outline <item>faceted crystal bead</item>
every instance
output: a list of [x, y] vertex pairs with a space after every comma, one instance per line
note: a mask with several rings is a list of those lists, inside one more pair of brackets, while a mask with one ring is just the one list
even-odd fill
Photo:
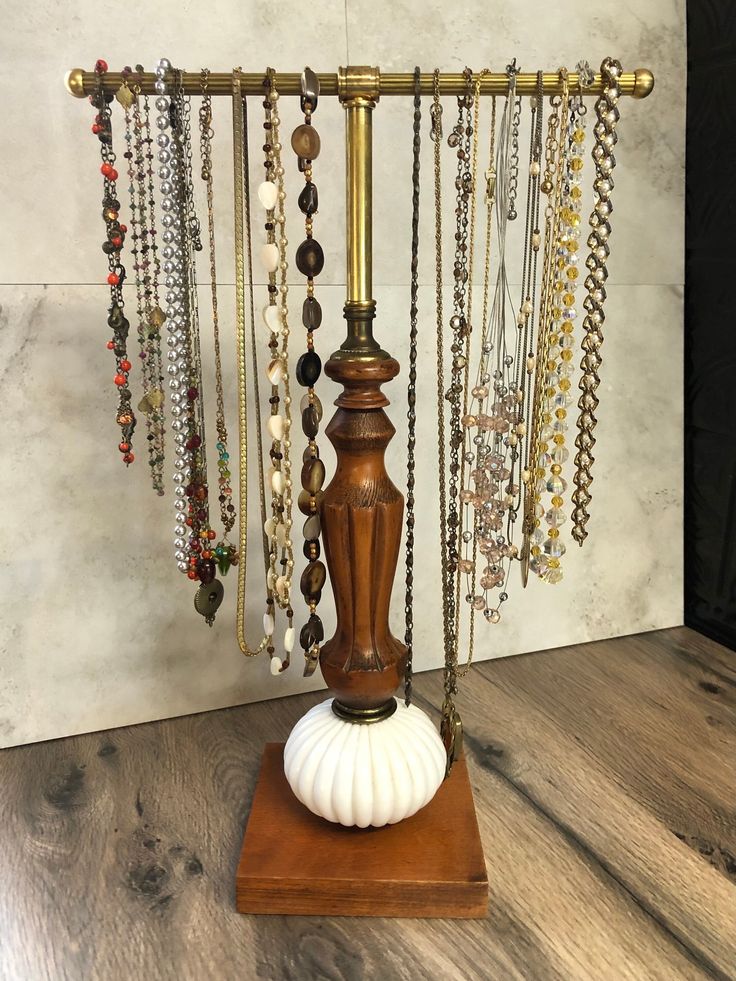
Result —
[[545, 519], [548, 525], [551, 527], [557, 528], [563, 525], [567, 519], [566, 513], [560, 508], [555, 508], [553, 507], [548, 510], [545, 515]]
[[546, 490], [554, 495], [563, 495], [567, 487], [567, 483], [563, 478], [558, 475], [552, 475], [548, 480], [546, 484]]
[[544, 540], [543, 548], [546, 555], [553, 558], [558, 558], [565, 554], [566, 548], [563, 542], [559, 538], [553, 537]]
[[569, 457], [569, 450], [563, 445], [555, 446], [555, 447], [551, 454], [552, 462], [559, 465], [565, 464]]

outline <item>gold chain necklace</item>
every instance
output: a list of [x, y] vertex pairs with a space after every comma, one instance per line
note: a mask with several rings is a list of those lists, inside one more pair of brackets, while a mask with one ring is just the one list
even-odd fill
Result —
[[[274, 629], [274, 597], [268, 592], [264, 619], [264, 634], [256, 648], [250, 648], [245, 639], [245, 602], [246, 594], [248, 530], [247, 525], [248, 503], [248, 435], [247, 378], [245, 340], [246, 325], [245, 304], [245, 259], [244, 184], [247, 180], [245, 149], [244, 105], [241, 80], [241, 69], [234, 69], [232, 79], [233, 146], [234, 182], [234, 231], [236, 286], [236, 323], [238, 386], [238, 410], [240, 445], [239, 476], [239, 555], [237, 595], [237, 638], [241, 653], [250, 657], [258, 655], [269, 645]], [[262, 516], [266, 510], [263, 495], [263, 481], [261, 472], [260, 477]], [[249, 264], [252, 268], [250, 241], [249, 235]], [[247, 214], [247, 225], [250, 230], [250, 215]], [[262, 462], [262, 454], [259, 450], [258, 457]], [[251, 308], [251, 326], [254, 321]], [[260, 435], [260, 424], [256, 428]], [[256, 406], [259, 400], [256, 394]]]
[[545, 153], [546, 161], [545, 177], [542, 186], [551, 190], [545, 213], [545, 229], [542, 284], [532, 403], [530, 414], [530, 435], [526, 468], [522, 475], [525, 484], [524, 503], [522, 562], [527, 571], [531, 552], [531, 540], [535, 527], [538, 492], [537, 484], [544, 476], [544, 470], [539, 468], [539, 449], [544, 421], [543, 403], [553, 321], [552, 310], [556, 264], [556, 245], [559, 234], [560, 214], [564, 168], [569, 100], [567, 69], [560, 69], [563, 90], [562, 97], [552, 97]]

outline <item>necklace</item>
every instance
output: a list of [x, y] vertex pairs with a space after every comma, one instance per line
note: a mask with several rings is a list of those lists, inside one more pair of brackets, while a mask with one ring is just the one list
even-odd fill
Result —
[[[547, 481], [544, 464], [548, 447], [546, 439], [566, 430], [565, 413], [555, 419], [545, 409], [546, 389], [555, 386], [559, 378], [550, 355], [555, 319], [561, 317], [561, 312], [554, 304], [554, 286], [558, 264], [558, 245], [569, 104], [566, 69], [560, 69], [563, 97], [552, 97], [545, 151], [545, 171], [542, 188], [549, 197], [545, 212], [543, 271], [530, 427], [524, 498], [524, 542], [522, 554], [530, 564], [532, 555], [538, 556], [544, 535], [539, 527], [541, 494], [546, 490], [556, 496], [564, 492], [567, 483], [560, 477], [561, 464], [551, 464], [552, 475]], [[560, 547], [556, 534], [544, 541], [544, 553], [555, 558]]]
[[123, 69], [123, 83], [115, 96], [124, 108], [126, 149], [124, 156], [128, 162], [132, 252], [137, 304], [136, 310], [143, 390], [143, 396], [138, 405], [146, 420], [149, 464], [154, 491], [160, 496], [164, 495], [163, 478], [164, 449], [163, 372], [160, 329], [165, 318], [158, 304], [158, 264], [154, 211], [149, 209], [149, 188], [147, 182], [152, 180], [152, 142], [146, 101], [145, 124], [141, 108], [140, 86], [134, 79], [131, 87], [132, 68]]
[[174, 72], [173, 92], [167, 96], [171, 66], [167, 59], [160, 59], [156, 71], [158, 137], [164, 234], [163, 269], [167, 290], [168, 366], [172, 422], [175, 445], [175, 556], [178, 568], [192, 580], [202, 583], [195, 596], [195, 607], [211, 627], [223, 597], [223, 586], [215, 577], [217, 568], [210, 544], [216, 536], [210, 525], [209, 514], [198, 309], [194, 252], [202, 249], [198, 220], [194, 211], [189, 100], [184, 96], [180, 72]]
[[[265, 228], [268, 240], [260, 253], [268, 276], [268, 302], [263, 311], [263, 319], [269, 335], [270, 360], [266, 371], [271, 387], [271, 414], [266, 425], [271, 439], [269, 481], [272, 493], [271, 516], [265, 521], [265, 530], [269, 546], [268, 591], [279, 607], [286, 610], [288, 625], [285, 641], [286, 655], [283, 661], [275, 655], [270, 644], [272, 672], [277, 673], [289, 666], [294, 637], [293, 618], [290, 596], [293, 569], [292, 522], [291, 431], [291, 403], [288, 352], [289, 327], [288, 323], [287, 246], [285, 215], [284, 169], [281, 158], [280, 121], [274, 71], [269, 68], [264, 82], [265, 180], [258, 188], [258, 197], [266, 212]], [[279, 385], [283, 385], [283, 398], [279, 393]], [[281, 563], [281, 572], [277, 572], [277, 562]], [[283, 416], [278, 410], [283, 404]]]
[[588, 274], [585, 281], [587, 293], [584, 302], [586, 313], [583, 322], [584, 336], [581, 369], [578, 432], [575, 442], [578, 451], [575, 457], [576, 470], [574, 476], [575, 489], [573, 493], [572, 536], [581, 546], [588, 534], [585, 527], [589, 518], [591, 472], [594, 459], [592, 453], [595, 443], [594, 431], [597, 421], [595, 414], [599, 403], [597, 393], [601, 360], [600, 349], [603, 342], [604, 303], [606, 298], [607, 260], [610, 253], [608, 242], [610, 234], [611, 195], [613, 187], [612, 173], [615, 166], [613, 149], [617, 141], [616, 126], [620, 115], [617, 105], [620, 95], [620, 77], [623, 69], [618, 61], [607, 57], [600, 66], [605, 88], [595, 104], [597, 121], [594, 128], [595, 144], [592, 152], [595, 165], [594, 189], [595, 199], [590, 219], [591, 232], [587, 241], [590, 251], [586, 263]]
[[405, 640], [407, 655], [405, 674], [405, 702], [407, 706], [411, 703], [412, 688], [413, 634], [413, 579], [414, 557], [414, 529], [415, 521], [414, 510], [416, 423], [416, 393], [418, 269], [420, 181], [421, 117], [421, 73], [418, 65], [414, 71], [414, 103], [413, 126], [411, 263], [409, 357], [409, 378], [407, 392], [408, 413], [407, 462], [405, 612], [406, 621]]
[[567, 549], [560, 539], [560, 528], [566, 521], [562, 495], [566, 487], [561, 475], [569, 456], [565, 441], [567, 409], [573, 403], [570, 392], [574, 343], [573, 331], [576, 312], [574, 306], [578, 275], [578, 254], [581, 201], [581, 169], [577, 161], [583, 159], [585, 134], [585, 107], [581, 98], [571, 102], [563, 185], [559, 213], [559, 234], [557, 239], [552, 316], [554, 320], [551, 334], [544, 394], [545, 402], [540, 439], [538, 465], [544, 473], [545, 490], [552, 495], [547, 510], [541, 505], [542, 492], [536, 496], [535, 523], [538, 529], [543, 518], [548, 527], [548, 539], [535, 531], [536, 540], [530, 563], [531, 569], [545, 582], [558, 583], [563, 576], [560, 560]]
[[326, 567], [320, 559], [319, 537], [321, 529], [319, 512], [323, 495], [322, 488], [325, 477], [325, 467], [320, 458], [316, 438], [322, 416], [322, 406], [313, 388], [321, 373], [321, 361], [314, 348], [313, 334], [322, 321], [322, 308], [314, 295], [314, 279], [322, 270], [324, 263], [323, 249], [313, 237], [313, 217], [318, 211], [318, 191], [312, 180], [312, 163], [320, 153], [320, 138], [312, 123], [312, 115], [318, 105], [319, 81], [312, 69], [305, 68], [301, 77], [301, 108], [305, 120], [292, 132], [291, 145], [298, 158], [299, 169], [304, 175], [305, 183], [298, 199], [299, 208], [305, 216], [305, 239], [297, 249], [295, 261], [298, 269], [307, 279], [307, 293], [303, 306], [302, 320], [307, 332], [307, 351], [300, 356], [296, 368], [297, 382], [307, 390], [300, 404], [303, 431], [308, 440], [301, 476], [302, 489], [298, 499], [299, 510], [306, 516], [304, 528], [304, 553], [309, 562], [302, 573], [300, 588], [309, 609], [309, 616], [300, 633], [300, 641], [305, 657], [304, 676], [311, 676], [316, 668], [324, 632], [322, 622], [316, 611], [326, 579]]
[[218, 500], [223, 531], [223, 537], [213, 550], [213, 557], [221, 574], [226, 575], [233, 562], [237, 549], [227, 540], [235, 521], [235, 509], [232, 499], [230, 460], [228, 445], [228, 434], [225, 417], [219, 322], [214, 213], [214, 198], [212, 156], [212, 142], [213, 136], [211, 98], [208, 88], [209, 69], [202, 69], [200, 73], [200, 83], [202, 98], [199, 114], [201, 177], [205, 185], [206, 196], [211, 298], [215, 368], [217, 450], [218, 454]]
[[[240, 457], [239, 466], [239, 553], [237, 595], [237, 638], [241, 652], [248, 657], [256, 656], [271, 646], [275, 625], [275, 607], [273, 594], [268, 587], [269, 555], [265, 529], [265, 505], [259, 388], [256, 350], [250, 203], [249, 191], [249, 158], [247, 132], [247, 103], [242, 91], [242, 71], [238, 68], [233, 70], [232, 85], [234, 195], [234, 219], [236, 287], [236, 326], [238, 385], [238, 410]], [[246, 319], [245, 304], [246, 254], [247, 256], [250, 303], [250, 318], [258, 459], [260, 505], [263, 533], [263, 550], [266, 579], [266, 608], [263, 618], [263, 635], [256, 647], [250, 648], [245, 637], [245, 613], [247, 580], [248, 510], [248, 407], [247, 395], [249, 387], [246, 359]], [[272, 671], [275, 663], [271, 660]]]
[[[438, 415], [441, 419], [438, 430], [444, 432], [444, 413], [442, 401], [446, 397], [450, 404], [449, 431], [449, 477], [447, 481], [444, 466], [440, 472], [440, 480], [448, 485], [447, 518], [441, 524], [445, 530], [443, 550], [442, 581], [444, 608], [445, 665], [441, 733], [448, 756], [448, 772], [461, 747], [462, 737], [462, 724], [453, 700], [457, 690], [459, 604], [459, 578], [458, 573], [460, 523], [458, 513], [459, 452], [463, 442], [461, 411], [463, 391], [462, 376], [467, 364], [467, 343], [470, 326], [467, 319], [468, 250], [469, 207], [472, 194], [471, 145], [473, 130], [471, 111], [473, 106], [472, 72], [466, 68], [464, 73], [466, 85], [465, 93], [457, 98], [458, 120], [447, 140], [449, 146], [455, 149], [458, 161], [456, 179], [456, 226], [455, 241], [453, 309], [450, 325], [452, 334], [450, 388], [439, 396]], [[437, 147], [435, 153], [435, 205], [441, 204]], [[438, 348], [443, 348], [442, 326], [438, 322]], [[439, 233], [438, 251], [441, 248], [441, 231], [436, 214], [436, 240]], [[439, 100], [439, 79], [435, 73], [435, 100]], [[442, 285], [441, 272], [438, 268], [437, 293], [441, 294]], [[438, 368], [441, 362], [438, 349]]]
[[109, 272], [107, 277], [111, 300], [107, 322], [113, 333], [113, 337], [107, 344], [108, 349], [114, 352], [116, 367], [114, 381], [118, 394], [118, 407], [116, 413], [116, 421], [122, 431], [118, 449], [126, 466], [133, 462], [132, 437], [137, 423], [131, 405], [131, 392], [129, 386], [129, 373], [132, 367], [127, 354], [127, 339], [130, 325], [124, 313], [123, 285], [126, 273], [121, 260], [121, 253], [127, 229], [119, 220], [120, 203], [117, 192], [118, 172], [115, 167], [116, 158], [113, 146], [111, 112], [110, 105], [112, 97], [104, 93], [103, 78], [108, 69], [107, 63], [100, 58], [95, 65], [98, 82], [97, 92], [90, 97], [91, 104], [98, 110], [91, 130], [99, 138], [102, 163], [100, 168], [103, 178], [102, 216], [105, 223], [106, 237], [101, 249], [107, 255]]

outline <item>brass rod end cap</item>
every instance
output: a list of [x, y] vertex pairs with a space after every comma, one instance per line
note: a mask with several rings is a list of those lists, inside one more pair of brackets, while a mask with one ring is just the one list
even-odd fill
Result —
[[84, 98], [86, 94], [84, 90], [84, 73], [83, 69], [75, 68], [66, 73], [64, 81], [67, 90], [74, 98]]
[[632, 94], [635, 99], [644, 99], [650, 95], [654, 87], [655, 81], [653, 73], [648, 69], [636, 69], [634, 73], [635, 79], [634, 89]]

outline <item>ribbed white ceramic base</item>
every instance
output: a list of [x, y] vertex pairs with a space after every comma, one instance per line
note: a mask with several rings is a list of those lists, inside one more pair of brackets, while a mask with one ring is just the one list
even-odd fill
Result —
[[332, 712], [332, 698], [312, 708], [294, 727], [285, 746], [284, 757], [285, 774], [295, 796], [314, 813], [330, 821], [347, 826], [380, 826], [396, 823], [412, 815], [431, 800], [444, 779], [446, 764], [446, 753], [439, 735], [429, 718], [417, 707], [399, 702], [395, 713], [387, 719], [371, 724], [347, 723]]

